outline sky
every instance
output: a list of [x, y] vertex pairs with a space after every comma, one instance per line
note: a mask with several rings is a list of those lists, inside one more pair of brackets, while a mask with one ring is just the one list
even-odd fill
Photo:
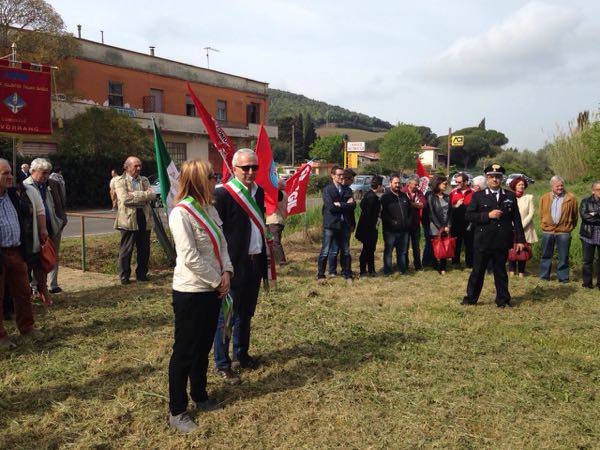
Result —
[[418, 1], [356, 0], [227, 0], [220, 2], [181, 0], [126, 1], [48, 0], [63, 17], [67, 30], [76, 34], [78, 24], [82, 24], [82, 38], [100, 41], [101, 29], [107, 44], [145, 53], [152, 44], [157, 56], [206, 67], [205, 47], [210, 46], [221, 51], [210, 55], [210, 68], [270, 83], [270, 87], [286, 90], [387, 120], [428, 126], [439, 135], [447, 134], [449, 126], [455, 129], [477, 125], [485, 116], [487, 127], [504, 132], [509, 139], [509, 146], [536, 151], [557, 133], [558, 128], [565, 129], [581, 110], [599, 112], [600, 94], [600, 2], [589, 0], [546, 0], [540, 1], [498, 0], [422, 0]]

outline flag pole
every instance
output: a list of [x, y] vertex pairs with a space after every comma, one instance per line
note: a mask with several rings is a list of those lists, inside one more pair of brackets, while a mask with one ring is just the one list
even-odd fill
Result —
[[450, 175], [450, 162], [451, 146], [452, 134], [452, 130], [453, 129], [449, 128], [447, 146], [447, 177], [451, 176]]
[[[17, 174], [17, 170], [16, 166], [17, 164], [16, 151], [16, 138], [13, 134], [12, 139], [12, 167], [13, 173]], [[16, 44], [14, 41], [11, 46], [11, 54], [10, 63], [11, 67], [15, 67], [17, 61]], [[17, 177], [15, 177], [13, 183], [17, 184]]]

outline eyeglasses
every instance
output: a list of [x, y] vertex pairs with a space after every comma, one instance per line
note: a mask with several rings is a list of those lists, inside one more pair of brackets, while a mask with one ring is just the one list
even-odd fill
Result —
[[258, 165], [249, 165], [245, 166], [235, 166], [240, 169], [244, 172], [246, 173], [250, 171], [251, 170], [254, 172], [258, 171], [259, 167]]

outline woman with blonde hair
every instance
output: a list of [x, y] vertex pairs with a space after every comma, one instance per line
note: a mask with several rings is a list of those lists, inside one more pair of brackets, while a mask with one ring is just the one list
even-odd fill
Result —
[[215, 409], [215, 404], [209, 401], [206, 386], [208, 359], [216, 329], [222, 300], [228, 293], [233, 269], [229, 256], [220, 218], [212, 203], [217, 178], [210, 163], [199, 160], [183, 162], [179, 180], [179, 192], [175, 199], [176, 205], [168, 217], [177, 255], [173, 278], [172, 302], [175, 316], [175, 340], [169, 366], [169, 425], [186, 434], [198, 428], [188, 411], [187, 383], [190, 379], [190, 394], [193, 407], [204, 410]]

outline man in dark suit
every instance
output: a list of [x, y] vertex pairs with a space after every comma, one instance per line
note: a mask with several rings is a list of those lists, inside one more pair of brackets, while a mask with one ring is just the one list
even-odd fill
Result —
[[376, 276], [375, 265], [374, 261], [375, 257], [374, 255], [378, 238], [378, 221], [381, 209], [381, 204], [378, 195], [382, 190], [382, 184], [383, 180], [381, 176], [375, 175], [371, 181], [371, 190], [366, 193], [360, 202], [361, 211], [355, 235], [356, 237], [363, 245], [359, 260], [360, 264], [360, 276]]
[[[227, 188], [233, 182], [229, 181], [228, 185], [215, 190], [215, 206], [223, 223], [223, 232], [227, 241], [228, 251], [234, 270], [230, 291], [233, 301], [232, 323], [233, 327], [233, 356], [229, 357], [229, 339], [225, 337], [223, 331], [224, 321], [223, 312], [221, 312], [214, 342], [215, 371], [229, 384], [239, 384], [241, 380], [238, 374], [241, 369], [251, 369], [257, 366], [257, 360], [249, 355], [251, 320], [255, 312], [261, 280], [267, 276], [267, 267], [266, 244], [260, 230], [246, 211]], [[232, 159], [234, 176], [243, 187], [259, 208], [264, 222], [264, 191], [254, 182], [259, 169], [257, 156], [251, 149], [239, 149]]]
[[322, 209], [323, 217], [323, 238], [322, 247], [318, 259], [318, 271], [317, 278], [320, 284], [325, 280], [325, 272], [329, 253], [332, 242], [335, 240], [341, 253], [343, 272], [345, 278], [350, 283], [352, 279], [351, 266], [351, 259], [349, 245], [349, 238], [351, 231], [351, 215], [353, 215], [356, 205], [352, 196], [352, 192], [350, 188], [343, 185], [344, 170], [338, 166], [334, 166], [331, 171], [332, 183], [324, 188], [323, 193], [323, 205]]
[[511, 298], [508, 288], [508, 278], [506, 267], [508, 251], [516, 241], [518, 251], [523, 251], [525, 242], [524, 233], [516, 197], [512, 191], [504, 190], [500, 186], [505, 170], [501, 165], [493, 164], [484, 170], [488, 186], [486, 190], [474, 193], [466, 211], [466, 220], [473, 223], [475, 227], [473, 269], [470, 275], [467, 287], [467, 293], [461, 304], [466, 305], [473, 305], [477, 303], [483, 285], [486, 267], [490, 261], [493, 267], [495, 285], [496, 289], [496, 303], [498, 307], [511, 306], [510, 302]]
[[[343, 200], [347, 202], [350, 198], [354, 196], [351, 187], [357, 174], [352, 169], [348, 168], [344, 170], [342, 186], [343, 186]], [[337, 277], [337, 263], [340, 250], [335, 239], [333, 239], [329, 252], [328, 261], [329, 266], [328, 271], [330, 277]], [[344, 216], [347, 217], [350, 228], [350, 232], [346, 237], [348, 241], [348, 245], [349, 247], [350, 238], [352, 233], [356, 228], [356, 222], [354, 212], [349, 212]], [[344, 273], [344, 266], [346, 262], [344, 258], [342, 258], [341, 263], [342, 269], [342, 273]]]

